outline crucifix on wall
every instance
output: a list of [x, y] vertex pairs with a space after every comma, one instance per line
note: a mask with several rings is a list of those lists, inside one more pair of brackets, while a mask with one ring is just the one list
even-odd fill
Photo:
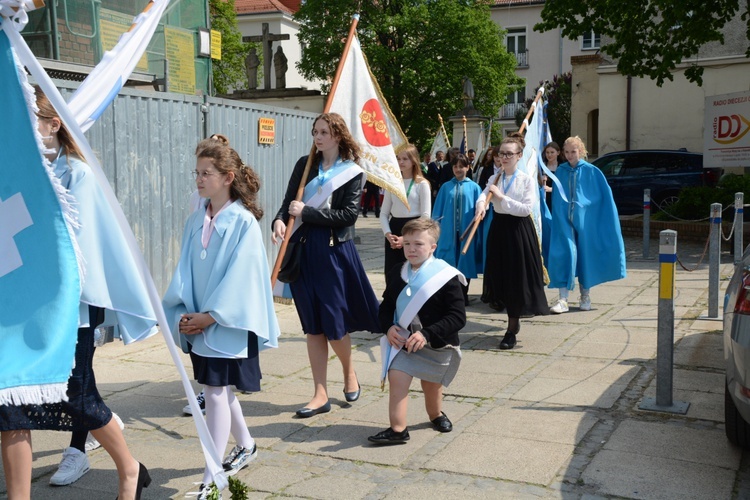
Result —
[[287, 34], [279, 35], [269, 33], [269, 23], [262, 23], [262, 36], [243, 36], [242, 38], [243, 42], [262, 42], [264, 74], [264, 90], [271, 90], [271, 68], [273, 57], [272, 46], [274, 41], [289, 40], [291, 36]]

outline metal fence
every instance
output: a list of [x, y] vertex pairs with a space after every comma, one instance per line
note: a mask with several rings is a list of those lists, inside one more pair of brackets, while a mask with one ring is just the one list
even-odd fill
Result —
[[[223, 133], [243, 159], [259, 173], [262, 183], [259, 199], [265, 214], [260, 223], [270, 266], [274, 261], [278, 250], [271, 242], [271, 221], [281, 204], [293, 166], [299, 157], [308, 153], [312, 143], [310, 132], [315, 114], [223, 99], [129, 89], [123, 89], [116, 99], [86, 135], [104, 170], [130, 224], [151, 271], [158, 290], [163, 293], [168, 285], [178, 260], [184, 224], [189, 213], [188, 201], [196, 186], [191, 173], [195, 168], [194, 150], [198, 142], [214, 133]], [[276, 139], [273, 145], [258, 145], [258, 121], [260, 117], [276, 119]], [[74, 89], [70, 82], [57, 81], [65, 97], [69, 96]]]

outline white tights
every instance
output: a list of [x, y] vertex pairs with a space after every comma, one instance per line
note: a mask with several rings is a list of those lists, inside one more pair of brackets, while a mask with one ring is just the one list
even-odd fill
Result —
[[[569, 290], [566, 288], [560, 288], [559, 291], [559, 298], [567, 301], [569, 296]], [[579, 283], [580, 296], [586, 296], [590, 295], [590, 289], [583, 288]]]
[[[251, 449], [254, 445], [254, 440], [251, 436], [245, 422], [240, 403], [230, 388], [226, 386], [219, 387], [205, 386], [204, 392], [206, 407], [206, 421], [209, 432], [222, 459], [228, 443], [230, 432], [238, 445]], [[211, 481], [211, 476], [207, 468], [204, 472], [203, 482], [208, 485]]]

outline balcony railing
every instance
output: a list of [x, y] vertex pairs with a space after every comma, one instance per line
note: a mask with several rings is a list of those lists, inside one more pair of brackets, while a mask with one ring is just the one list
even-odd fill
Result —
[[528, 67], [529, 65], [528, 50], [527, 50], [523, 52], [519, 52], [514, 54], [517, 60], [517, 66], [520, 67]]
[[514, 119], [518, 110], [525, 107], [523, 103], [509, 103], [502, 106], [501, 110], [500, 115], [502, 119]]

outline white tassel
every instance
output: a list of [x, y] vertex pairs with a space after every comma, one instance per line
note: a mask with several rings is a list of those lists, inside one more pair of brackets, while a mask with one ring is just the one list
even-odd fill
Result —
[[31, 404], [58, 403], [64, 401], [68, 401], [67, 392], [67, 381], [63, 383], [38, 385], [30, 385], [13, 387], [0, 390], [0, 405], [8, 405], [17, 406]]

